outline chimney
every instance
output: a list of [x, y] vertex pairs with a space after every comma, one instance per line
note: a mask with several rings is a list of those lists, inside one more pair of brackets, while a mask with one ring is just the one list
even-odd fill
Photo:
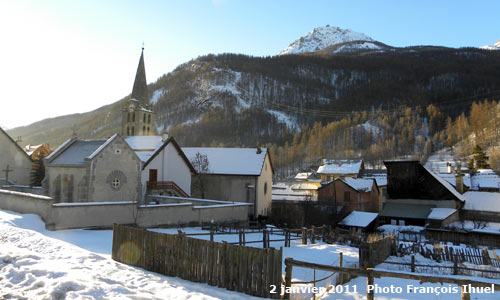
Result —
[[455, 178], [456, 184], [456, 189], [459, 193], [463, 194], [464, 192], [463, 178], [461, 172], [461, 167], [460, 163], [457, 163]]
[[164, 142], [168, 139], [169, 135], [168, 137], [168, 132], [165, 130], [164, 129], [161, 133], [161, 141]]
[[18, 144], [20, 144], [22, 141], [21, 136], [18, 136], [15, 142]]

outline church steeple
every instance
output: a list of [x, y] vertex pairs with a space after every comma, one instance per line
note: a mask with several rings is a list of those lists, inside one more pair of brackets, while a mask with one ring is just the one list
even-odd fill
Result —
[[131, 96], [131, 98], [137, 100], [144, 106], [149, 105], [149, 97], [148, 93], [146, 77], [144, 59], [144, 48], [143, 46], [137, 70], [135, 79]]
[[144, 48], [143, 46], [138, 66], [131, 96], [126, 102], [122, 110], [122, 136], [139, 136], [156, 135], [156, 115], [150, 103], [148, 93], [144, 61]]

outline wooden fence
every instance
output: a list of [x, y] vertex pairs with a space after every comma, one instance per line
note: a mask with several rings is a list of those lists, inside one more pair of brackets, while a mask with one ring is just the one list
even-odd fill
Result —
[[419, 253], [426, 258], [430, 258], [439, 262], [444, 261], [458, 262], [460, 263], [467, 262], [479, 265], [491, 265], [500, 269], [500, 256], [498, 256], [494, 250], [491, 255], [485, 247], [481, 250], [474, 248], [455, 248], [452, 246], [443, 246], [439, 244], [433, 245], [431, 249], [427, 244], [414, 243], [413, 245], [404, 246], [400, 244], [397, 250], [397, 255], [402, 256]]
[[113, 233], [112, 257], [114, 260], [168, 276], [178, 277], [195, 282], [201, 282], [254, 296], [273, 298], [279, 298], [279, 294], [270, 294], [270, 285], [281, 286], [282, 250], [253, 248], [186, 237], [183, 233], [175, 235], [152, 232], [147, 230], [113, 224]]

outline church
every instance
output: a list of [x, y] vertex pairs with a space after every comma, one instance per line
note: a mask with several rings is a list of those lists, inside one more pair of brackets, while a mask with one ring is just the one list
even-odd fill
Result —
[[97, 140], [82, 140], [78, 138], [76, 133], [59, 147], [45, 159], [46, 175], [43, 182], [44, 194], [53, 198], [57, 202], [69, 203], [80, 202], [143, 202], [145, 197], [147, 184], [146, 180], [152, 172], [148, 167], [156, 156], [168, 162], [172, 166], [176, 166], [177, 170], [170, 170], [167, 176], [165, 171], [161, 170], [159, 179], [168, 178], [167, 182], [159, 192], [164, 192], [169, 195], [182, 196], [190, 196], [191, 174], [195, 171], [174, 140], [166, 135], [160, 136], [156, 135], [155, 121], [156, 117], [149, 100], [145, 70], [143, 48], [141, 54], [131, 96], [125, 103], [122, 110], [122, 119], [121, 134], [116, 134], [107, 139]]

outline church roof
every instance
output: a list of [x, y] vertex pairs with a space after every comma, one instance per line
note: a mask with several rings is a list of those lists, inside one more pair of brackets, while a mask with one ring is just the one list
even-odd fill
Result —
[[86, 158], [93, 154], [96, 150], [106, 142], [106, 140], [95, 140], [87, 141], [81, 140], [77, 140], [67, 148], [50, 162], [51, 165], [73, 165], [84, 164]]
[[140, 58], [133, 87], [133, 90], [131, 95], [131, 99], [139, 100], [142, 105], [149, 104], [149, 97], [147, 85], [145, 69], [143, 48]]
[[16, 141], [13, 140], [11, 136], [0, 127], [0, 133], [2, 133], [17, 147], [20, 151], [21, 152], [25, 155], [31, 160], [33, 159], [21, 148]]

